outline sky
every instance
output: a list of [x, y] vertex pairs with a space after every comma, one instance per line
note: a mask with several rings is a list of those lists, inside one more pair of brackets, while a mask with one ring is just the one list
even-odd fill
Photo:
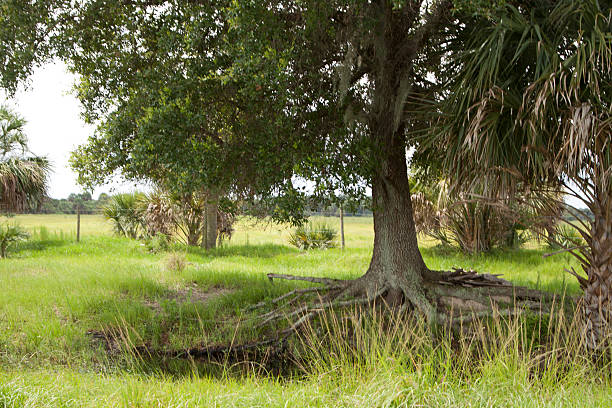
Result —
[[[65, 65], [61, 63], [50, 63], [35, 70], [26, 89], [20, 89], [14, 97], [7, 102], [17, 112], [28, 121], [24, 131], [29, 140], [29, 148], [34, 154], [47, 157], [53, 165], [53, 172], [50, 178], [49, 189], [49, 196], [53, 198], [65, 198], [71, 193], [80, 193], [84, 191], [76, 182], [76, 175], [70, 168], [68, 162], [71, 152], [79, 145], [85, 143], [88, 137], [93, 134], [95, 127], [87, 124], [80, 118], [80, 105], [76, 97], [70, 93], [75, 79], [74, 75], [68, 72]], [[141, 187], [133, 184], [117, 180], [110, 185], [97, 188], [93, 193], [94, 197], [103, 192], [124, 192], [133, 191]]]

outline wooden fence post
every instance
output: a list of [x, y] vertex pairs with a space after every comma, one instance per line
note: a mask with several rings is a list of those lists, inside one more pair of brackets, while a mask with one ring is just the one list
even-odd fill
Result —
[[340, 204], [340, 220], [341, 240], [341, 248], [344, 249], [345, 247], [344, 225], [344, 223], [343, 206], [344, 205]]
[[77, 230], [76, 241], [79, 242], [80, 240], [80, 206], [81, 205], [77, 204]]

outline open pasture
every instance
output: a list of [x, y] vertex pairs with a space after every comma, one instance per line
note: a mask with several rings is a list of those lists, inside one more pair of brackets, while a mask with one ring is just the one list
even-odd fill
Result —
[[[609, 406], [612, 396], [610, 366], [592, 368], [578, 360], [556, 374], [546, 367], [540, 376], [533, 376], [533, 360], [520, 354], [516, 336], [500, 337], [500, 347], [470, 372], [450, 355], [428, 344], [415, 331], [405, 334], [423, 342], [414, 356], [397, 350], [383, 351], [370, 362], [351, 362], [340, 355], [328, 365], [306, 369], [296, 369], [292, 375], [283, 377], [255, 364], [248, 369], [237, 369], [230, 364], [210, 367], [183, 360], [147, 358], [125, 350], [145, 345], [154, 350], [179, 350], [197, 345], [254, 340], [262, 333], [250, 326], [247, 306], [280, 295], [297, 286], [291, 282], [268, 281], [266, 273], [286, 273], [324, 277], [355, 278], [364, 272], [370, 259], [373, 235], [371, 218], [350, 217], [346, 219], [346, 248], [302, 252], [287, 245], [289, 229], [271, 224], [258, 224], [241, 219], [231, 241], [212, 251], [177, 246], [159, 253], [150, 253], [142, 242], [113, 236], [109, 225], [100, 216], [82, 216], [81, 242], [75, 242], [76, 216], [26, 216], [14, 219], [31, 232], [31, 239], [9, 258], [0, 262], [0, 407], [79, 406], [203, 406], [603, 406]], [[437, 270], [457, 267], [501, 274], [516, 283], [571, 296], [578, 294], [578, 284], [562, 271], [567, 265], [578, 267], [566, 254], [543, 259], [544, 248], [512, 250], [472, 257], [450, 250], [443, 250], [427, 239], [421, 245], [427, 265]], [[184, 256], [187, 263], [183, 270], [170, 270], [167, 265], [169, 256]], [[338, 226], [338, 218], [324, 220]]]

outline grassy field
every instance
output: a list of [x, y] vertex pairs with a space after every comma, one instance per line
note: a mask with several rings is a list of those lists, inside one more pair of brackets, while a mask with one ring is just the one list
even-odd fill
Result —
[[[467, 356], [474, 352], [469, 343], [461, 353], [451, 343], [432, 344], [419, 328], [421, 323], [403, 324], [396, 340], [367, 335], [363, 344], [377, 343], [365, 358], [354, 359], [338, 348], [331, 359], [317, 354], [322, 349], [336, 350], [328, 340], [312, 349], [318, 363], [298, 370], [293, 375], [281, 377], [256, 364], [236, 369], [229, 364], [212, 366], [176, 359], [155, 359], [129, 353], [134, 345], [167, 352], [197, 345], [245, 341], [259, 337], [263, 332], [252, 329], [251, 315], [243, 311], [248, 305], [283, 294], [296, 286], [288, 282], [269, 282], [265, 274], [272, 272], [343, 278], [357, 277], [367, 268], [373, 240], [371, 218], [346, 218], [346, 248], [304, 253], [287, 246], [288, 229], [241, 220], [231, 242], [211, 252], [177, 246], [166, 252], [150, 253], [142, 242], [112, 236], [110, 226], [99, 216], [82, 216], [80, 243], [75, 242], [76, 217], [67, 215], [15, 216], [16, 220], [33, 234], [12, 257], [0, 262], [0, 407], [201, 406], [405, 406], [612, 406], [612, 371], [609, 365], [594, 365], [579, 355], [568, 357], [570, 347], [559, 342], [539, 360], [524, 352], [523, 326], [508, 326], [477, 364]], [[562, 268], [577, 265], [566, 254], [543, 259], [545, 249], [535, 248], [499, 252], [472, 257], [436, 247], [434, 242], [424, 241], [421, 246], [427, 264], [434, 269], [461, 267], [491, 273], [501, 273], [513, 282], [557, 293], [578, 294], [576, 280], [567, 278]], [[182, 271], [167, 268], [168, 259], [184, 256], [188, 264]], [[411, 347], [397, 347], [398, 342]]]

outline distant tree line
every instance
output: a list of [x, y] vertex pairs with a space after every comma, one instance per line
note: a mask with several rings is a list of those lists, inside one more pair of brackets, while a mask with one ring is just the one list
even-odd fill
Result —
[[58, 199], [46, 197], [41, 203], [34, 207], [30, 207], [26, 212], [32, 214], [76, 214], [78, 206], [80, 209], [81, 214], [97, 214], [101, 213], [102, 209], [108, 202], [111, 196], [102, 192], [96, 201], [90, 193], [83, 193], [79, 194], [73, 193], [66, 198]]
[[[342, 207], [345, 216], [372, 216], [371, 201], [371, 197], [365, 197], [364, 199], [358, 201], [346, 199], [347, 200], [340, 199], [343, 203]], [[332, 202], [321, 202], [317, 200], [313, 200], [309, 207], [309, 210], [305, 213], [310, 216], [314, 215], [331, 217], [332, 216], [340, 216], [340, 204]]]

